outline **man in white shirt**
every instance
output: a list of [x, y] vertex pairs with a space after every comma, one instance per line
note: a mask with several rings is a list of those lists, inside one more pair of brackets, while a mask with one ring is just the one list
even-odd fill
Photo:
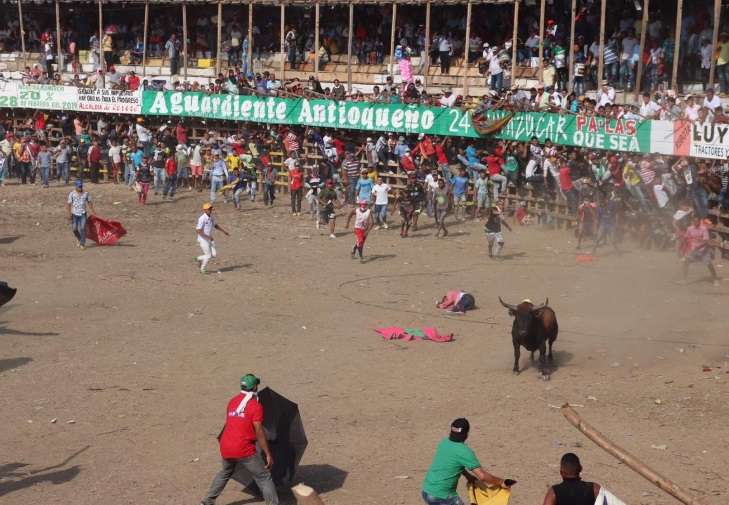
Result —
[[375, 200], [374, 213], [375, 224], [377, 225], [375, 229], [379, 229], [381, 225], [384, 229], [388, 229], [388, 225], [386, 221], [388, 202], [388, 193], [391, 189], [390, 186], [383, 182], [382, 177], [378, 177], [372, 191]]
[[713, 55], [713, 46], [708, 39], [703, 39], [701, 45], [700, 51], [701, 61], [701, 73], [703, 83], [708, 83], [711, 64], [712, 59]]
[[622, 41], [622, 49], [620, 57], [620, 75], [622, 84], [625, 90], [630, 90], [633, 86], [634, 71], [633, 60], [633, 55], [636, 48], [640, 44], [634, 35], [634, 30], [628, 30], [628, 34]]
[[713, 114], [716, 110], [716, 109], [722, 106], [722, 103], [719, 97], [715, 95], [714, 89], [710, 87], [710, 88], [706, 89], [706, 95], [703, 102], [703, 106], [709, 109]]
[[656, 119], [661, 109], [660, 107], [656, 102], [652, 100], [649, 92], [644, 92], [642, 96], [642, 101], [640, 109], [640, 115], [645, 119]]
[[503, 88], [503, 78], [504, 76], [503, 69], [500, 62], [498, 54], [498, 47], [494, 46], [490, 51], [489, 62], [490, 84], [489, 86], [491, 90], [501, 92]]
[[603, 79], [601, 88], [597, 94], [597, 108], [602, 107], [606, 105], [614, 103], [615, 97], [615, 89], [609, 85], [609, 81]]
[[205, 203], [202, 208], [204, 213], [198, 218], [196, 229], [198, 243], [203, 251], [202, 255], [196, 257], [195, 260], [200, 263], [200, 272], [207, 275], [207, 266], [211, 258], [215, 258], [217, 253], [212, 235], [213, 229], [218, 229], [227, 236], [229, 236], [228, 232], [218, 225], [212, 215], [213, 207], [212, 203]]
[[438, 101], [441, 106], [447, 108], [452, 108], [456, 101], [457, 96], [453, 94], [451, 88], [447, 88], [442, 90], [443, 94]]
[[699, 105], [695, 103], [695, 98], [691, 95], [686, 95], [686, 105], [684, 109], [684, 114], [686, 119], [690, 121], [696, 121], [699, 117], [698, 113], [700, 109]]

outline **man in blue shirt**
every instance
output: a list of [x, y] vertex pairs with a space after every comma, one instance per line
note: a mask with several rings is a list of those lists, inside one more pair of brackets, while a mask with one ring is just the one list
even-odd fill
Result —
[[365, 201], [369, 203], [371, 199], [372, 191], [374, 184], [367, 174], [367, 170], [362, 170], [360, 177], [356, 184], [356, 191], [358, 195], [357, 201]]
[[220, 153], [218, 151], [214, 157], [214, 161], [211, 170], [211, 178], [210, 201], [213, 204], [216, 200], [217, 191], [224, 186], [228, 178], [228, 170], [226, 162], [221, 157]]
[[402, 136], [400, 136], [393, 150], [393, 153], [396, 157], [398, 161], [404, 154], [410, 150], [408, 146], [405, 142], [405, 138]]
[[458, 160], [467, 168], [471, 178], [475, 178], [475, 173], [482, 170], [486, 170], [488, 168], [481, 163], [476, 149], [473, 143], [469, 143], [464, 153], [463, 151], [457, 155]]
[[465, 220], [465, 208], [469, 181], [469, 177], [465, 175], [465, 170], [460, 170], [457, 175], [451, 179], [452, 188], [452, 192], [454, 200], [455, 211], [454, 214], [457, 220]]
[[129, 172], [127, 179], [127, 184], [130, 186], [134, 185], [136, 172], [143, 162], [144, 154], [142, 146], [138, 145], [135, 151], [131, 154], [130, 159], [131, 157], [132, 168]]

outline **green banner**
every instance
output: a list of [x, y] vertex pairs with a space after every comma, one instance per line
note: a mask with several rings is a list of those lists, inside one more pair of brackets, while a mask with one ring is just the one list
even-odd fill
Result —
[[[550, 139], [554, 144], [608, 150], [647, 153], [651, 152], [652, 121], [640, 121], [633, 119], [607, 119], [603, 117], [532, 112], [516, 113], [511, 120], [495, 137], [512, 141], [529, 141], [535, 136], [541, 143]], [[489, 119], [497, 119], [506, 115], [505, 111], [493, 111], [488, 114]]]
[[470, 112], [457, 109], [401, 104], [382, 104], [313, 99], [291, 99], [242, 95], [212, 95], [196, 92], [143, 91], [142, 114], [187, 117], [195, 117], [279, 124], [302, 125], [332, 128], [409, 133], [421, 133], [446, 136], [479, 137], [472, 127]]

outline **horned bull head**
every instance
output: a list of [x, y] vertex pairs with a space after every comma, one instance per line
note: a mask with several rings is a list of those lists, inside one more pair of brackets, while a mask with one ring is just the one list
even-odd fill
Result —
[[499, 301], [504, 307], [508, 309], [509, 313], [514, 319], [513, 331], [515, 332], [515, 337], [523, 338], [527, 336], [536, 312], [548, 306], [549, 301], [548, 297], [543, 305], [535, 306], [530, 300], [525, 300], [516, 305], [506, 303], [499, 296]]

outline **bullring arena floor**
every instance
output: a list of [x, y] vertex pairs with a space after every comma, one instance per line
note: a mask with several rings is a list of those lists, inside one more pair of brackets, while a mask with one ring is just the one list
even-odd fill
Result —
[[[209, 276], [200, 276], [191, 258], [198, 253], [193, 227], [205, 194], [183, 192], [174, 204], [154, 199], [145, 209], [137, 206], [133, 192], [109, 184], [89, 187], [100, 217], [122, 220], [129, 233], [118, 247], [78, 249], [66, 224], [63, 205], [69, 189], [8, 186], [0, 193], [0, 277], [19, 289], [17, 297], [0, 311], [0, 382], [4, 404], [0, 412], [0, 496], [4, 504], [198, 504], [219, 465], [216, 437], [224, 420], [224, 407], [243, 372], [254, 371], [270, 386], [299, 403], [310, 442], [298, 476], [320, 492], [327, 505], [420, 504], [419, 487], [435, 446], [454, 417], [467, 416], [473, 427], [470, 441], [487, 470], [517, 480], [512, 505], [540, 503], [548, 485], [557, 481], [560, 454], [572, 450], [582, 456], [586, 478], [600, 481], [630, 504], [667, 504], [675, 502], [588, 441], [553, 408], [568, 401], [599, 430], [712, 505], [728, 503], [729, 344], [726, 320], [729, 280], [713, 288], [705, 271], [695, 266], [686, 286], [677, 285], [678, 264], [672, 252], [642, 251], [627, 243], [625, 254], [604, 253], [592, 264], [578, 265], [570, 233], [533, 227], [506, 232], [506, 258], [498, 263], [487, 258], [481, 224], [451, 225], [449, 238], [436, 241], [430, 219], [406, 241], [394, 230], [372, 232], [365, 251], [370, 261], [362, 264], [349, 258], [352, 236], [342, 232], [336, 241], [317, 231], [308, 217], [291, 218], [283, 194], [274, 210], [246, 202], [242, 213], [220, 205], [216, 217], [233, 235], [217, 237], [220, 258]], [[509, 318], [496, 296], [510, 301], [551, 299], [561, 328], [555, 348], [558, 368], [549, 382], [540, 381], [533, 367], [513, 376]], [[385, 342], [372, 329], [382, 325], [432, 325], [457, 337], [453, 343]], [[445, 317], [433, 304], [448, 288], [464, 288], [474, 293], [479, 309], [461, 317]], [[218, 503], [242, 505], [254, 502], [231, 482]], [[726, 265], [717, 271], [728, 278]]]

